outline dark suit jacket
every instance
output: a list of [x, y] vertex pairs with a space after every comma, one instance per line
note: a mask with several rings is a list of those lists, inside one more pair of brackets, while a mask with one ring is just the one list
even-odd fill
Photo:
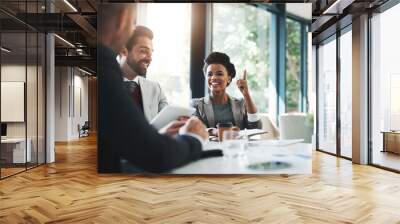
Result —
[[120, 159], [128, 160], [134, 166], [149, 172], [163, 172], [183, 165], [200, 158], [202, 153], [202, 148], [201, 144], [197, 139], [190, 136], [184, 135], [173, 138], [166, 135], [162, 135], [148, 123], [146, 119], [136, 106], [123, 85], [122, 72], [116, 60], [116, 54], [110, 49], [104, 46], [98, 45], [98, 67], [97, 65], [98, 80], [98, 173], [115, 173], [121, 171]]

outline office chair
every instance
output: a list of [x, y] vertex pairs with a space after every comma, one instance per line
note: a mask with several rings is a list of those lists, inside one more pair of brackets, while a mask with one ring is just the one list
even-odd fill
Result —
[[85, 121], [84, 125], [81, 128], [79, 124], [78, 125], [79, 138], [82, 137], [87, 137], [89, 134], [90, 124], [89, 126], [89, 121]]

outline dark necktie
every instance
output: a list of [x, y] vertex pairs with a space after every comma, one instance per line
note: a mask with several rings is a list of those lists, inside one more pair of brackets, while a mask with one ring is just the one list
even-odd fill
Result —
[[126, 86], [129, 92], [133, 98], [134, 101], [139, 108], [143, 111], [143, 109], [141, 93], [140, 87], [136, 82], [132, 81], [126, 81]]

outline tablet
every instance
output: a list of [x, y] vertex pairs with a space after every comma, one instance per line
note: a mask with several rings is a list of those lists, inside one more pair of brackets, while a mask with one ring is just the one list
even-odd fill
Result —
[[245, 136], [247, 135], [249, 137], [255, 136], [268, 133], [268, 131], [260, 129], [246, 129], [244, 130], [240, 130], [239, 135], [241, 136]]
[[150, 123], [153, 126], [158, 130], [162, 128], [171, 122], [178, 119], [179, 117], [184, 116], [191, 117], [195, 111], [195, 109], [193, 108], [188, 108], [170, 105], [168, 105], [162, 109], [157, 115]]

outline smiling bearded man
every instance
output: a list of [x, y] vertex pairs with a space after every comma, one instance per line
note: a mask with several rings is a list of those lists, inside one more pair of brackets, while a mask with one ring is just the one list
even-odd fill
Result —
[[153, 45], [152, 41], [153, 37], [153, 33], [149, 28], [142, 26], [137, 26], [133, 34], [126, 44], [126, 48], [119, 53], [121, 58], [125, 57], [127, 60], [121, 60], [122, 64], [122, 68], [124, 75], [124, 82], [128, 91], [132, 96], [135, 102], [143, 112], [148, 121], [151, 121], [168, 103], [166, 98], [159, 84], [155, 82], [146, 79], [147, 71], [148, 67], [152, 61]]

